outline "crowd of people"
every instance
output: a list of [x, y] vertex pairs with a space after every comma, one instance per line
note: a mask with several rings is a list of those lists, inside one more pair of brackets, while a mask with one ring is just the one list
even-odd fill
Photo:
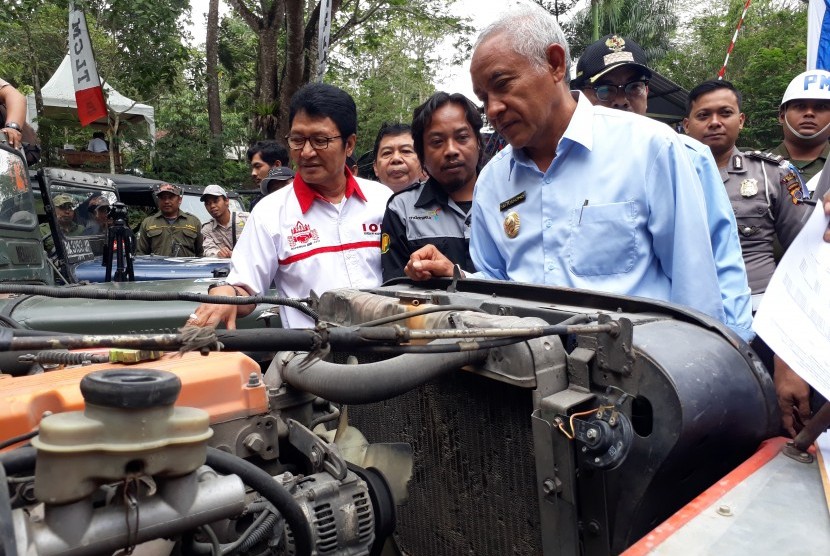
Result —
[[[752, 331], [753, 304], [763, 293], [775, 268], [775, 242], [785, 249], [799, 231], [810, 208], [806, 181], [822, 167], [830, 134], [830, 73], [815, 70], [796, 77], [780, 103], [784, 142], [779, 146], [792, 160], [772, 152], [742, 152], [736, 147], [743, 122], [740, 92], [726, 81], [705, 81], [690, 92], [683, 134], [645, 116], [651, 72], [640, 45], [625, 37], [610, 35], [589, 46], [579, 59], [574, 82], [570, 82], [570, 49], [556, 20], [535, 5], [516, 8], [483, 31], [475, 44], [470, 70], [474, 90], [489, 122], [509, 144], [482, 168], [482, 119], [476, 107], [463, 95], [438, 92], [415, 110], [411, 124], [384, 124], [375, 141], [374, 172], [383, 186], [355, 177], [347, 164], [356, 140], [356, 108], [349, 94], [328, 84], [310, 84], [297, 91], [291, 102], [288, 148], [297, 173], [292, 185], [267, 196], [253, 210], [231, 260], [231, 275], [210, 292], [230, 296], [260, 294], [273, 284], [284, 297], [301, 297], [339, 287], [364, 288], [404, 275], [416, 280], [452, 276], [454, 272], [480, 278], [583, 288], [668, 301], [695, 309], [724, 323], [762, 352], [763, 347]], [[188, 324], [234, 328], [236, 318], [251, 311], [254, 306], [201, 305]], [[787, 428], [809, 417], [803, 397], [779, 390]], [[286, 327], [309, 325], [307, 317], [285, 307], [280, 311]], [[813, 200], [826, 193], [830, 172], [816, 184]], [[249, 156], [255, 177], [267, 175], [254, 165], [266, 162]], [[830, 214], [830, 195], [824, 207]]]
[[[830, 215], [830, 172], [821, 173], [830, 147], [830, 72], [815, 69], [794, 77], [782, 97], [779, 115], [784, 141], [769, 152], [742, 151], [737, 147], [744, 122], [741, 93], [728, 81], [706, 81], [690, 90], [682, 133], [646, 117], [651, 71], [642, 48], [629, 38], [611, 34], [590, 45], [580, 56], [571, 82], [571, 52], [556, 19], [536, 5], [515, 8], [483, 31], [475, 43], [470, 70], [473, 87], [489, 123], [508, 145], [484, 165], [481, 111], [462, 94], [437, 92], [415, 109], [412, 122], [383, 124], [375, 140], [373, 169], [378, 181], [361, 178], [352, 158], [357, 136], [357, 113], [353, 97], [335, 86], [319, 83], [303, 86], [291, 99], [286, 141], [259, 141], [247, 151], [252, 177], [262, 194], [249, 213], [231, 213], [225, 189], [209, 185], [201, 198], [213, 219], [204, 225], [180, 209], [182, 191], [165, 183], [156, 192], [160, 211], [144, 220], [138, 234], [138, 253], [230, 258], [230, 275], [209, 290], [215, 296], [261, 295], [272, 286], [284, 297], [301, 298], [335, 288], [369, 288], [404, 275], [416, 281], [452, 275], [589, 289], [666, 301], [694, 309], [725, 324], [754, 347], [774, 375], [785, 426], [792, 433], [810, 417], [809, 386], [772, 354], [752, 330], [753, 313], [774, 272], [777, 256], [791, 244], [816, 202]], [[194, 312], [187, 324], [235, 328], [236, 319], [251, 312], [254, 306], [204, 304]], [[284, 327], [310, 327], [310, 318], [292, 308], [280, 308]]]

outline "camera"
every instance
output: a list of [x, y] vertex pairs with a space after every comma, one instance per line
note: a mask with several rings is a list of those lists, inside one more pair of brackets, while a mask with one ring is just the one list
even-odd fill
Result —
[[109, 206], [108, 217], [111, 218], [115, 223], [119, 220], [126, 221], [128, 217], [128, 208], [123, 202], [118, 201]]

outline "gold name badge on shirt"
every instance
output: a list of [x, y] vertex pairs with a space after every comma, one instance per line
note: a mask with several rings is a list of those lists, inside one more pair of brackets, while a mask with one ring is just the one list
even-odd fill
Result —
[[520, 218], [517, 212], [510, 212], [505, 219], [503, 224], [506, 235], [510, 238], [516, 238], [520, 230]]
[[758, 184], [757, 179], [749, 178], [742, 181], [740, 185], [740, 194], [744, 197], [752, 197], [758, 193]]

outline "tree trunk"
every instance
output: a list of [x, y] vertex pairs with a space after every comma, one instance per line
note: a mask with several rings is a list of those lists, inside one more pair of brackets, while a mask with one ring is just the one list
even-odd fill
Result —
[[284, 77], [280, 91], [278, 132], [281, 137], [287, 135], [289, 128], [289, 116], [290, 100], [293, 95], [304, 83], [303, 77], [304, 57], [304, 24], [305, 8], [303, 0], [285, 0], [286, 26], [286, 56]]
[[279, 82], [278, 49], [278, 43], [280, 31], [279, 27], [265, 27], [258, 30], [259, 40], [258, 65], [258, 94], [256, 112], [256, 127], [259, 134], [268, 139], [273, 139], [277, 136], [278, 130], [277, 114], [278, 106], [277, 98]]
[[218, 51], [219, 29], [219, 0], [210, 0], [209, 4], [206, 33], [206, 65], [207, 87], [207, 104], [210, 130], [212, 137], [212, 149], [221, 152], [222, 146], [222, 127], [220, 97], [218, 78]]

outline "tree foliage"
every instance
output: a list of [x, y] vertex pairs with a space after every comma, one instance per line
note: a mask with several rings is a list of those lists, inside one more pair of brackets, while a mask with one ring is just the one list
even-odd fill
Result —
[[[743, 94], [743, 109], [747, 116], [747, 122], [739, 140], [741, 147], [771, 148], [781, 141], [781, 128], [777, 120], [778, 108], [783, 93], [791, 79], [804, 70], [806, 63], [806, 4], [795, 0], [757, 0], [752, 3], [739, 33], [726, 70], [725, 79], [730, 80]], [[684, 33], [678, 35], [676, 48], [657, 64], [657, 70], [689, 90], [706, 79], [716, 79], [744, 6], [744, 0], [731, 0], [726, 4], [712, 3], [691, 21]]]
[[[426, 18], [413, 18], [410, 12], [400, 10], [389, 10], [376, 16], [372, 25], [355, 30], [349, 40], [338, 43], [331, 53], [325, 80], [349, 91], [355, 99], [359, 120], [356, 152], [358, 156], [372, 149], [376, 134], [384, 121], [407, 123], [411, 122], [413, 110], [435, 92], [436, 73], [441, 63], [440, 53], [434, 47], [448, 35], [469, 29], [457, 20], [442, 18], [436, 14]], [[457, 53], [468, 54], [470, 46], [462, 32], [457, 38], [454, 47]]]
[[598, 10], [599, 30], [599, 37], [614, 33], [631, 38], [643, 47], [650, 62], [664, 56], [671, 48], [672, 34], [677, 24], [676, 2], [672, 0], [595, 0], [583, 9], [578, 11], [564, 27], [572, 52], [575, 56], [582, 53], [593, 41], [592, 36], [593, 19], [591, 5], [595, 4]]
[[[255, 96], [255, 127], [259, 135], [268, 138], [281, 137], [287, 133], [288, 104], [294, 92], [315, 77], [317, 54], [317, 31], [320, 3], [297, 0], [229, 0], [235, 11], [257, 37], [257, 54]], [[351, 40], [357, 31], [366, 30], [366, 37], [381, 37], [385, 26], [405, 16], [410, 22], [429, 21], [444, 26], [450, 36], [461, 27], [458, 18], [446, 15], [447, 7], [455, 0], [332, 0], [332, 26], [330, 44], [334, 47], [347, 39]]]

